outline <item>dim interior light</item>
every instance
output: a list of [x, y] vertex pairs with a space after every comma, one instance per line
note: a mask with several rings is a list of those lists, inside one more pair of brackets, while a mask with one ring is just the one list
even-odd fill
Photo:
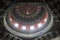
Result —
[[27, 16], [29, 13], [30, 12], [27, 12]]
[[18, 25], [20, 24], [16, 23], [15, 22], [14, 27], [18, 28], [20, 26]]
[[44, 21], [45, 23], [47, 20], [47, 18], [45, 18]]
[[25, 30], [26, 30], [26, 26], [22, 26], [22, 29]]
[[30, 30], [34, 30], [34, 26], [32, 24], [30, 27]]
[[11, 23], [12, 22], [12, 18], [10, 18]]
[[39, 29], [42, 25], [42, 23], [39, 23], [38, 26]]

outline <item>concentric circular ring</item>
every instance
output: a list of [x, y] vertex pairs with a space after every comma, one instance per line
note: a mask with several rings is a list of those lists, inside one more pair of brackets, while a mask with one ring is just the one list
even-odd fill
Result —
[[[7, 10], [7, 11], [5, 11], [5, 13], [8, 13], [4, 16], [4, 24], [6, 29], [7, 28], [7, 30], [14, 34], [22, 37], [28, 37], [29, 36], [29, 37], [35, 37], [43, 34], [50, 29], [53, 23], [53, 17], [52, 14], [49, 14], [49, 12], [48, 11], [50, 11], [50, 9], [48, 7], [46, 8], [46, 5], [42, 5], [42, 4], [38, 3], [44, 10], [42, 10], [43, 12], [40, 11], [38, 12], [38, 18], [37, 19], [34, 19], [34, 22], [33, 21], [31, 21], [27, 23], [26, 20], [24, 18], [27, 18], [27, 20], [35, 17], [37, 17], [37, 16], [34, 16], [34, 17], [22, 17], [22, 16], [19, 16], [19, 14], [21, 15], [21, 14], [26, 16], [29, 16], [30, 14], [26, 14], [22, 11], [23, 13], [20, 13], [19, 12], [17, 13], [17, 12], [14, 12], [13, 8], [14, 9], [14, 7], [16, 6], [14, 3], [12, 6], [9, 7]], [[23, 21], [19, 19], [23, 18]], [[35, 13], [32, 14], [30, 15], [34, 15]], [[17, 3], [17, 4], [21, 4], [21, 3]], [[10, 9], [10, 8], [12, 8]], [[32, 23], [30, 24], [30, 23]], [[22, 4], [23, 4], [23, 3]], [[29, 4], [29, 3], [28, 3]], [[21, 6], [21, 5], [20, 5]], [[26, 5], [25, 5], [26, 6]], [[22, 9], [23, 10], [23, 9]], [[29, 11], [30, 12], [30, 11]], [[19, 13], [19, 14], [18, 14]], [[36, 14], [37, 15], [37, 14]], [[17, 15], [17, 16], [16, 15]], [[21, 18], [20, 18], [21, 17]], [[25, 21], [24, 21], [25, 20]], [[14, 32], [14, 33], [13, 32]], [[32, 36], [33, 35], [33, 36]]]

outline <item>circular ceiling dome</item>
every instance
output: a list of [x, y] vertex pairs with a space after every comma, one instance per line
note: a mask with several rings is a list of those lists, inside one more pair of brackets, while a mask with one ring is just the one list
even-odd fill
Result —
[[[16, 35], [23, 37], [29, 37], [27, 36], [32, 37], [33, 37], [38, 36], [44, 33], [50, 29], [53, 23], [53, 18], [52, 14], [49, 14], [49, 10], [51, 10], [47, 7], [45, 7], [47, 6], [42, 4], [44, 3], [22, 3], [18, 2], [20, 3], [15, 3], [14, 5], [14, 3], [9, 7], [8, 8], [6, 12], [5, 11], [6, 15], [4, 17], [4, 24], [6, 29], [7, 27], [7, 30]], [[35, 34], [36, 34], [36, 35], [35, 36]], [[32, 36], [32, 35], [33, 35], [34, 36]]]
[[15, 6], [12, 12], [15, 18], [20, 21], [27, 23], [30, 23], [35, 21], [39, 18], [44, 14], [43, 11], [44, 13], [44, 8], [40, 6], [42, 5], [39, 5], [39, 3], [20, 3], [22, 4], [15, 5]]

